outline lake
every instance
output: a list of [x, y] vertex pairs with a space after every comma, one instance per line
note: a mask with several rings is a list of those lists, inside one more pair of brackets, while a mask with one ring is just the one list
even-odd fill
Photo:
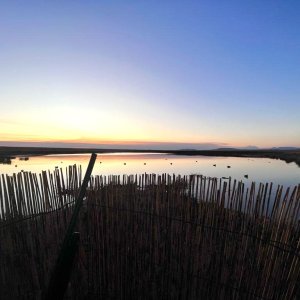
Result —
[[[253, 181], [265, 183], [270, 182], [287, 186], [292, 186], [300, 184], [300, 168], [294, 163], [288, 164], [284, 161], [265, 158], [218, 157], [198, 156], [179, 156], [167, 154], [143, 153], [116, 153], [112, 154], [98, 154], [97, 160], [94, 167], [93, 175], [112, 175], [154, 173], [159, 174], [165, 173], [186, 175], [197, 174], [212, 177], [231, 177], [234, 179], [241, 180], [247, 184]], [[28, 157], [29, 158], [18, 158], [11, 160], [11, 164], [0, 164], [0, 174], [12, 174], [22, 171], [29, 171], [38, 173], [44, 170], [48, 170], [53, 171], [56, 167], [63, 168], [73, 164], [81, 165], [85, 172], [90, 156], [86, 154], [74, 155], [52, 155]]]

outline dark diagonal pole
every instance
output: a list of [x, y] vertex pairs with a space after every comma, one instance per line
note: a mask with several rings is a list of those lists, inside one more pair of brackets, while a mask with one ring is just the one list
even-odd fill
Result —
[[72, 267], [74, 263], [74, 259], [78, 248], [79, 240], [79, 232], [74, 232], [79, 214], [90, 178], [95, 162], [97, 155], [94, 153], [92, 153], [84, 179], [81, 186], [79, 194], [75, 202], [74, 210], [69, 224], [57, 259], [56, 264], [50, 278], [49, 284], [47, 290], [45, 294], [45, 300], [50, 300], [54, 299], [58, 300], [63, 299], [70, 278]]

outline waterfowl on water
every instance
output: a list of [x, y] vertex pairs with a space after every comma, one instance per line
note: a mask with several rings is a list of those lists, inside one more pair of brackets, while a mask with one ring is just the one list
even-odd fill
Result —
[[231, 166], [227, 166], [227, 168], [231, 168]]
[[246, 178], [248, 178], [248, 174], [247, 174], [243, 176]]
[[146, 165], [146, 163], [143, 164]]
[[126, 165], [126, 163], [123, 164]]
[[216, 167], [216, 164], [212, 165], [215, 167]]

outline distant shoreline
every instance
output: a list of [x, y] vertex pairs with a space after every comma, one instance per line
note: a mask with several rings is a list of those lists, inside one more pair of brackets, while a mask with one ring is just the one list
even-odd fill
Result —
[[280, 159], [288, 163], [295, 162], [300, 168], [300, 150], [241, 150], [235, 149], [221, 150], [215, 149], [217, 150], [155, 150], [149, 149], [145, 150], [119, 149], [83, 148], [59, 148], [37, 147], [10, 147], [0, 146], [0, 158], [10, 158], [22, 156], [35, 156], [57, 154], [86, 154], [94, 152], [97, 153], [120, 153], [118, 152], [127, 153], [156, 153], [167, 154], [182, 155], [193, 156], [197, 155], [208, 156], [231, 157], [240, 157], [263, 158]]

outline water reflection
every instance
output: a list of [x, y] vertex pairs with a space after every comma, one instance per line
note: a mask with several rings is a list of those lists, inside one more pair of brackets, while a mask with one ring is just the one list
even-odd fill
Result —
[[[94, 175], [114, 175], [151, 173], [162, 174], [164, 173], [185, 175], [196, 174], [226, 179], [230, 177], [234, 179], [241, 180], [249, 183], [253, 181], [260, 182], [272, 182], [275, 184], [282, 184], [286, 186], [292, 185], [296, 185], [300, 183], [300, 168], [294, 163], [288, 164], [280, 160], [273, 160], [266, 158], [217, 157], [193, 156], [179, 156], [167, 154], [156, 154], [150, 153], [146, 154], [132, 153], [116, 153], [112, 154], [99, 154], [93, 172]], [[84, 172], [87, 166], [90, 156], [86, 154], [80, 155], [54, 155], [30, 157], [30, 159], [12, 159], [5, 164], [0, 166], [0, 173], [5, 174], [10, 174], [22, 171], [40, 172], [42, 170], [48, 170], [52, 171], [56, 168], [65, 168], [70, 165], [81, 164]]]

